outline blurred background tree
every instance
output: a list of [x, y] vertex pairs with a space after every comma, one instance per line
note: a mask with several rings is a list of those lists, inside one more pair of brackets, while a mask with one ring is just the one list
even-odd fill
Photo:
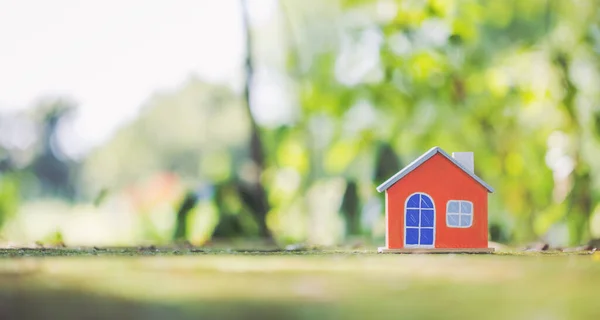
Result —
[[[27, 204], [43, 196], [70, 200], [73, 213], [89, 210], [137, 234], [114, 241], [189, 241], [198, 245], [214, 238], [271, 238], [281, 244], [304, 242], [329, 245], [342, 243], [350, 236], [382, 242], [384, 233], [383, 198], [374, 187], [435, 144], [449, 151], [475, 151], [475, 172], [497, 189], [490, 197], [490, 234], [493, 241], [522, 243], [541, 239], [556, 245], [581, 243], [600, 236], [600, 163], [600, 73], [600, 14], [597, 1], [530, 0], [488, 1], [395, 0], [277, 1], [277, 10], [267, 23], [254, 23], [249, 12], [262, 2], [241, 0], [239, 17], [246, 50], [238, 88], [214, 84], [192, 77], [177, 89], [152, 95], [136, 119], [123, 126], [112, 138], [79, 161], [64, 159], [53, 137], [74, 104], [60, 102], [37, 108], [43, 117], [28, 114], [6, 115], [0, 123], [0, 130], [6, 138], [15, 120], [25, 124], [33, 142], [22, 144], [0, 137], [2, 181], [0, 215], [7, 217], [9, 212], [28, 212]], [[17, 223], [7, 228], [7, 237], [16, 235]]]

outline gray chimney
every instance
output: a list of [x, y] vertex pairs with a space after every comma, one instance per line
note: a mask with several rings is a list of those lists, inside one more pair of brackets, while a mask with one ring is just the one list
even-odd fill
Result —
[[470, 171], [474, 173], [474, 156], [473, 152], [452, 152], [452, 157], [465, 168]]

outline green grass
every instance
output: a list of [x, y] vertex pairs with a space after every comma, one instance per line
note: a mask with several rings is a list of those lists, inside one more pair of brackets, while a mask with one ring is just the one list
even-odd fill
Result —
[[250, 318], [255, 319], [275, 318], [290, 319], [339, 318], [364, 319], [374, 318], [407, 319], [419, 318], [462, 319], [599, 319], [600, 313], [597, 302], [600, 291], [600, 254], [533, 253], [480, 255], [380, 255], [371, 250], [339, 251], [267, 251], [207, 249], [129, 248], [91, 249], [60, 249], [0, 250], [0, 304], [0, 318], [101, 319], [107, 318], [148, 319]]

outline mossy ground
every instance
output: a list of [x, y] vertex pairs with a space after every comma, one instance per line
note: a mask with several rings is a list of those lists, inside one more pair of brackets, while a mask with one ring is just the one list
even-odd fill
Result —
[[419, 255], [377, 255], [374, 250], [231, 250], [219, 248], [72, 248], [50, 249], [0, 249], [0, 304], [0, 319], [42, 318], [47, 319], [154, 319], [247, 318], [256, 319], [275, 318], [290, 319], [343, 318], [363, 319], [374, 318], [404, 319], [419, 318], [462, 319], [599, 319], [600, 313], [597, 303], [600, 292], [600, 254], [587, 252], [561, 253], [513, 252], [485, 255], [451, 254]]

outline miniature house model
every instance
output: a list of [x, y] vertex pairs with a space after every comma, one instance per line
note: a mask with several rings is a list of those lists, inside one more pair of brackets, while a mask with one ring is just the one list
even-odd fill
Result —
[[493, 252], [493, 248], [488, 248], [488, 195], [494, 189], [474, 174], [473, 152], [463, 152], [453, 153], [452, 157], [438, 147], [434, 147], [378, 187], [377, 192], [386, 192], [386, 247], [379, 248], [379, 252]]

